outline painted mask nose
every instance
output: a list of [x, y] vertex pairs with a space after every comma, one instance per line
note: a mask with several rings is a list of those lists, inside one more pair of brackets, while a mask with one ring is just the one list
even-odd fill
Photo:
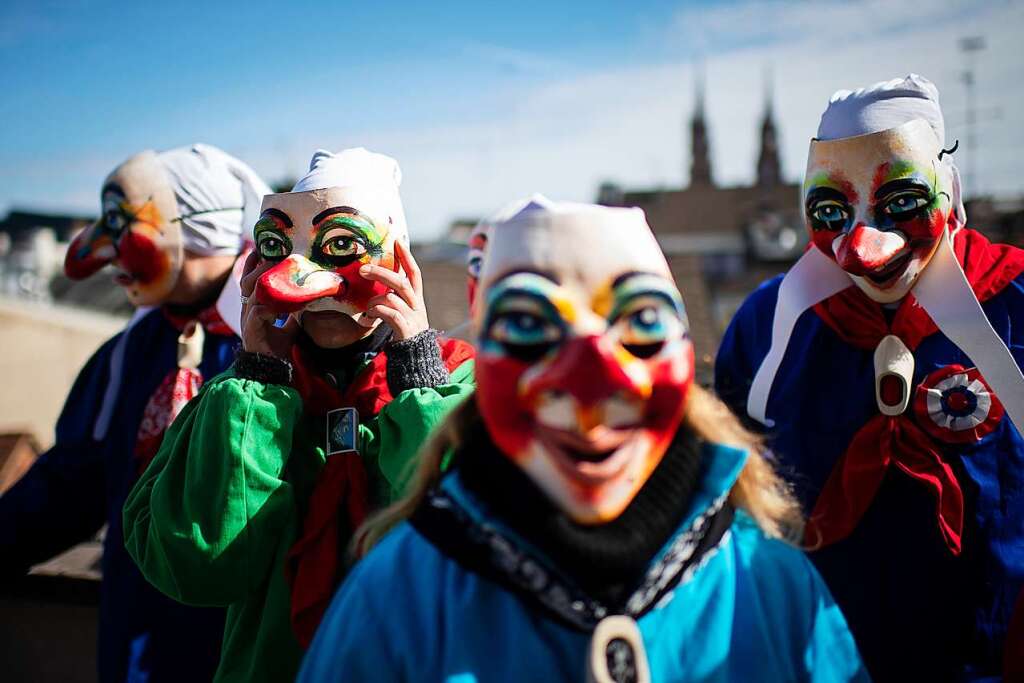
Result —
[[593, 406], [615, 395], [638, 394], [637, 388], [616, 357], [611, 343], [598, 336], [588, 336], [570, 341], [548, 370], [530, 389], [534, 392], [551, 391], [566, 392], [572, 394], [581, 406]]
[[69, 279], [78, 280], [86, 278], [98, 271], [113, 260], [117, 254], [116, 248], [109, 234], [103, 230], [101, 223], [97, 222], [81, 231], [73, 240], [69, 246], [65, 256], [64, 269], [66, 275]]
[[859, 222], [849, 233], [839, 236], [833, 246], [837, 262], [845, 271], [858, 276], [865, 275], [883, 267], [907, 245], [905, 239], [897, 233], [881, 231]]
[[263, 273], [257, 281], [256, 297], [259, 302], [277, 313], [292, 313], [302, 309], [311, 302], [321, 298], [343, 296], [347, 290], [348, 284], [344, 277], [335, 272], [322, 268], [303, 256], [293, 254]]

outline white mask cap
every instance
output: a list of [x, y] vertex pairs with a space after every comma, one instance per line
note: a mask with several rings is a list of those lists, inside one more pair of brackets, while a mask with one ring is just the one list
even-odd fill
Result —
[[391, 217], [393, 229], [403, 242], [408, 243], [408, 231], [399, 191], [402, 175], [397, 159], [359, 147], [347, 149], [334, 153], [321, 149], [313, 153], [308, 173], [297, 182], [291, 191], [297, 193], [339, 187], [357, 188], [376, 197], [375, 208]]
[[252, 225], [258, 220], [262, 197], [272, 192], [264, 181], [245, 163], [213, 146], [204, 144], [173, 149], [157, 154], [157, 161], [166, 171], [176, 198], [185, 250], [202, 255], [234, 255], [242, 251]]

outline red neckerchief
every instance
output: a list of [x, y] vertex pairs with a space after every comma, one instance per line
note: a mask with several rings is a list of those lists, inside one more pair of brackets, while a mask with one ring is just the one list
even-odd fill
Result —
[[[807, 524], [805, 543], [811, 547], [820, 547], [840, 540], [852, 532], [875, 496], [890, 464], [931, 488], [935, 495], [938, 526], [952, 554], [960, 553], [963, 522], [963, 494], [952, 470], [942, 457], [943, 442], [932, 437], [913, 420], [910, 407], [899, 416], [875, 415], [858, 431], [823, 486]], [[939, 329], [912, 295], [906, 296], [889, 324], [880, 306], [856, 287], [851, 287], [815, 305], [814, 311], [839, 337], [852, 346], [871, 351], [888, 334], [897, 335], [911, 351]], [[1024, 250], [1007, 245], [993, 244], [980, 233], [964, 228], [954, 236], [954, 251], [979, 302], [983, 302], [995, 296], [1024, 271]]]
[[[158, 450], [165, 432], [187, 402], [197, 394], [203, 382], [202, 374], [195, 368], [180, 367], [176, 366], [165, 377], [146, 403], [137, 435], [134, 453], [137, 475], [141, 475], [155, 456]], [[190, 323], [197, 322], [206, 333], [222, 336], [231, 336], [235, 334], [221, 317], [213, 305], [193, 315], [175, 315], [165, 308], [160, 309], [165, 318], [181, 333]]]
[[[341, 578], [342, 553], [341, 533], [354, 531], [365, 521], [371, 505], [366, 471], [358, 451], [330, 455], [318, 477], [310, 498], [300, 537], [289, 550], [285, 570], [291, 589], [291, 621], [293, 630], [303, 647], [308, 647]], [[392, 398], [386, 379], [386, 352], [379, 352], [354, 379], [343, 394], [332, 387], [321, 374], [311, 367], [297, 348], [293, 351], [294, 385], [303, 397], [305, 412], [321, 416], [336, 408], [356, 407], [361, 421], [375, 416]], [[474, 355], [473, 346], [459, 340], [449, 339], [439, 342], [444, 363], [450, 372]]]

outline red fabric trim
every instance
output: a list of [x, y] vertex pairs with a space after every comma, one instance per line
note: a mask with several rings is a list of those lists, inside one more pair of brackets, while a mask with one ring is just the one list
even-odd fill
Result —
[[[291, 619], [293, 630], [303, 648], [309, 646], [341, 577], [341, 561], [345, 548], [340, 545], [341, 533], [354, 531], [364, 522], [371, 506], [366, 470], [358, 453], [349, 452], [329, 456], [311, 494], [300, 537], [290, 550], [286, 559], [285, 572], [291, 588]], [[305, 411], [319, 416], [338, 407], [356, 407], [362, 422], [374, 416], [393, 398], [387, 385], [386, 372], [386, 352], [378, 353], [355, 379], [343, 395], [331, 387], [321, 375], [315, 372], [296, 349], [293, 353], [296, 386], [303, 398]], [[450, 372], [474, 355], [474, 348], [465, 342], [448, 339], [440, 342], [442, 358]]]
[[960, 554], [963, 523], [963, 495], [952, 469], [942, 458], [933, 441], [916, 425], [904, 415], [894, 417], [877, 414], [855, 436], [823, 487], [808, 521], [805, 533], [805, 543], [812, 548], [828, 545], [844, 538], [852, 532], [871, 503], [890, 465], [894, 465], [908, 475], [926, 485], [936, 496], [936, 513], [938, 525], [948, 548], [955, 555]]
[[225, 323], [214, 305], [202, 310], [197, 315], [178, 315], [171, 313], [165, 306], [160, 309], [162, 314], [179, 332], [184, 330], [185, 326], [196, 319], [202, 326], [205, 332], [220, 336], [234, 336], [233, 330]]
[[[938, 331], [936, 325], [912, 295], [907, 295], [897, 310], [891, 327], [887, 322], [879, 304], [871, 299], [854, 285], [815, 305], [814, 309], [818, 316], [846, 342], [858, 348], [873, 350], [886, 334], [895, 334], [913, 351], [924, 338]], [[1002, 291], [1007, 285], [1024, 272], [1024, 250], [1009, 245], [993, 244], [983, 235], [973, 230], [964, 228], [954, 236], [954, 251], [979, 301], [984, 302]]]

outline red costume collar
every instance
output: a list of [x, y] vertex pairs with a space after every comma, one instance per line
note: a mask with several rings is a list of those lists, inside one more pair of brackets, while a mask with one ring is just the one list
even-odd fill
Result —
[[[896, 311], [891, 323], [887, 321], [881, 305], [871, 299], [857, 287], [852, 286], [813, 306], [817, 315], [846, 342], [856, 347], [872, 351], [887, 334], [895, 334], [913, 351], [923, 339], [938, 331], [934, 322], [911, 294], [904, 298]], [[979, 302], [984, 302], [999, 293], [1024, 271], [1024, 250], [1008, 245], [991, 243], [984, 235], [964, 227], [954, 237], [954, 251]]]
[[[341, 577], [344, 537], [354, 532], [365, 520], [371, 505], [367, 476], [359, 453], [351, 451], [328, 456], [309, 499], [300, 537], [288, 552], [285, 571], [291, 587], [291, 618], [293, 630], [303, 647], [308, 647]], [[361, 421], [370, 419], [393, 399], [386, 379], [386, 351], [379, 352], [356, 376], [343, 393], [334, 388], [319, 371], [314, 368], [297, 347], [293, 347], [294, 385], [303, 398], [305, 413], [323, 415], [338, 407], [356, 407]], [[474, 347], [460, 340], [439, 340], [442, 359], [450, 373], [474, 355]]]

